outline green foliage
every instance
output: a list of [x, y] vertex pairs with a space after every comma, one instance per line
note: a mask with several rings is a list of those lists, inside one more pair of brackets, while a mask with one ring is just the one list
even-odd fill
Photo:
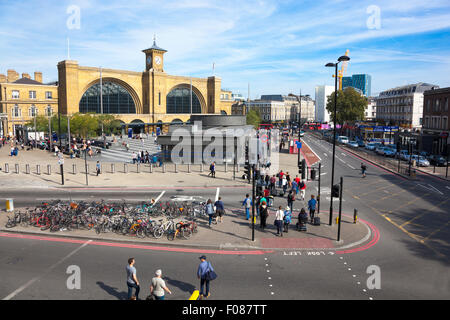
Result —
[[258, 128], [261, 122], [261, 116], [259, 112], [259, 111], [252, 109], [247, 113], [247, 125], [253, 125], [255, 128], [256, 129]]
[[341, 125], [347, 122], [354, 122], [360, 120], [364, 120], [364, 113], [366, 108], [368, 104], [368, 101], [366, 97], [360, 95], [357, 91], [350, 87], [349, 87], [342, 91], [338, 91], [337, 96], [337, 106], [336, 111], [337, 117], [336, 122], [334, 116], [334, 112], [335, 96], [334, 92], [328, 97], [327, 106], [327, 110], [330, 114], [331, 121], [335, 122]]
[[77, 113], [71, 117], [70, 123], [71, 131], [72, 135], [77, 135], [85, 139], [97, 134], [97, 131], [99, 127], [99, 122], [96, 114], [92, 113], [85, 114]]
[[99, 127], [99, 136], [101, 133], [101, 128], [103, 123], [104, 133], [108, 135], [113, 134], [117, 134], [121, 132], [121, 123], [114, 115], [108, 114], [97, 115]]

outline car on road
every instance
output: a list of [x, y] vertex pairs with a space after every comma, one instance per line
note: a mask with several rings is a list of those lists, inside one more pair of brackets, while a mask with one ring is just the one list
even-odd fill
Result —
[[357, 143], [359, 147], [365, 147], [366, 144], [365, 144], [363, 140], [356, 140]]
[[349, 141], [347, 145], [354, 148], [358, 148], [359, 146], [357, 142], [355, 141]]
[[365, 147], [367, 150], [374, 151], [376, 147], [376, 144], [374, 143], [367, 143]]
[[347, 136], [339, 136], [337, 140], [340, 143], [344, 144], [348, 144], [349, 140]]
[[447, 165], [447, 161], [444, 156], [438, 155], [432, 155], [428, 157], [428, 159], [431, 165], [441, 166], [445, 166]]
[[400, 150], [400, 151], [396, 153], [396, 158], [399, 158], [403, 160], [406, 160], [406, 158], [408, 155], [408, 150]]
[[426, 167], [430, 166], [430, 164], [429, 162], [425, 157], [416, 155], [412, 155], [411, 157], [411, 161], [414, 162], [415, 160], [416, 165]]
[[385, 151], [386, 147], [385, 147], [381, 145], [381, 146], [376, 147], [375, 152], [380, 155], [385, 155]]
[[384, 156], [389, 157], [395, 157], [396, 153], [395, 149], [389, 147], [385, 147], [384, 150]]

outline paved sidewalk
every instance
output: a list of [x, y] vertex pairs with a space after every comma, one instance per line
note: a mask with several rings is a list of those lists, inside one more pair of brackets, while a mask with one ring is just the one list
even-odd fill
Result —
[[[192, 165], [188, 174], [188, 165], [179, 165], [176, 174], [174, 164], [166, 164], [166, 172], [160, 167], [153, 167], [153, 173], [150, 173], [150, 164], [143, 164], [139, 166], [139, 174], [137, 165], [127, 164], [128, 173], [125, 173], [124, 163], [114, 163], [115, 173], [112, 173], [112, 163], [106, 162], [101, 162], [103, 172], [97, 177], [95, 171], [95, 162], [88, 162], [88, 187], [95, 187], [216, 187], [247, 186], [247, 181], [242, 179], [243, 167], [235, 174], [237, 179], [233, 180], [233, 165], [228, 166], [225, 173], [225, 165], [218, 165], [216, 171], [216, 179], [208, 177], [209, 166], [204, 164], [202, 173], [200, 165]], [[57, 156], [44, 150], [20, 151], [18, 157], [9, 157], [9, 148], [1, 148], [0, 153], [0, 187], [7, 188], [38, 187], [44, 188], [53, 187], [62, 187], [62, 181]], [[86, 187], [86, 172], [84, 159], [64, 157], [64, 187]], [[281, 153], [279, 162], [284, 172], [298, 173], [297, 162], [297, 155]], [[270, 174], [277, 174], [275, 166], [270, 169]], [[19, 174], [15, 173], [15, 164], [19, 164]], [[9, 173], [5, 173], [5, 164], [9, 164]], [[41, 174], [37, 175], [37, 165], [40, 165]], [[27, 163], [31, 173], [25, 173]], [[47, 174], [49, 164], [51, 168], [51, 175]], [[76, 168], [76, 174], [72, 174], [74, 164]]]
[[294, 217], [288, 233], [284, 233], [284, 237], [277, 237], [274, 222], [275, 211], [271, 211], [267, 223], [267, 228], [263, 232], [259, 227], [259, 218], [255, 226], [255, 242], [251, 240], [252, 234], [251, 221], [247, 221], [243, 210], [239, 208], [227, 209], [223, 222], [209, 228], [207, 218], [198, 218], [199, 232], [187, 240], [176, 239], [170, 242], [164, 235], [161, 239], [147, 238], [141, 239], [131, 236], [125, 236], [109, 233], [98, 235], [93, 230], [62, 231], [53, 233], [49, 231], [43, 231], [35, 227], [17, 227], [10, 229], [5, 228], [8, 216], [13, 217], [12, 213], [0, 212], [0, 232], [15, 232], [27, 234], [32, 234], [44, 236], [78, 238], [107, 241], [130, 242], [141, 244], [147, 244], [167, 246], [188, 247], [222, 250], [289, 249], [325, 249], [332, 250], [356, 248], [370, 241], [373, 236], [373, 231], [363, 222], [354, 223], [351, 216], [343, 216], [341, 228], [341, 241], [336, 243], [337, 225], [330, 226], [323, 224], [328, 222], [328, 214], [324, 212], [320, 214], [322, 226], [307, 225], [307, 232], [300, 232], [296, 230], [295, 225], [298, 217]]

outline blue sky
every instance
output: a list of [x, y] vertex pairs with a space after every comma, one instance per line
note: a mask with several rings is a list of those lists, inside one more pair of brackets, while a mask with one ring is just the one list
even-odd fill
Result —
[[[155, 1], [151, 0], [123, 1], [75, 0], [21, 1], [1, 0], [0, 5], [0, 74], [14, 68], [19, 73], [44, 72], [44, 82], [57, 80], [57, 62], [67, 59], [67, 38], [70, 38], [70, 57], [83, 66], [100, 66], [107, 68], [140, 71], [145, 69], [145, 56], [141, 51], [153, 45], [153, 34], [157, 34], [157, 45], [168, 50], [165, 59], [165, 71], [170, 74], [200, 77], [212, 76], [212, 64], [216, 64], [216, 75], [222, 77], [222, 87], [247, 96], [247, 87], [250, 82], [251, 99], [263, 94], [292, 93], [314, 94], [314, 86], [323, 84], [334, 85], [331, 68], [323, 67], [328, 62], [332, 62], [349, 50], [351, 60], [346, 74], [367, 73], [372, 75], [372, 93], [377, 93], [392, 87], [418, 82], [429, 82], [443, 87], [450, 86], [450, 0], [368, 1], [335, 1], [201, 0]], [[80, 29], [71, 29], [66, 26], [71, 17], [66, 10], [73, 5], [80, 7]], [[379, 20], [371, 8], [379, 9]]]

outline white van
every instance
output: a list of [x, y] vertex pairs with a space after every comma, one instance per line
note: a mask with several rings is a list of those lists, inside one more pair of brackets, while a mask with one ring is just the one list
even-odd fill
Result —
[[348, 144], [349, 142], [349, 138], [346, 136], [339, 136], [337, 140], [340, 143], [344, 144]]

